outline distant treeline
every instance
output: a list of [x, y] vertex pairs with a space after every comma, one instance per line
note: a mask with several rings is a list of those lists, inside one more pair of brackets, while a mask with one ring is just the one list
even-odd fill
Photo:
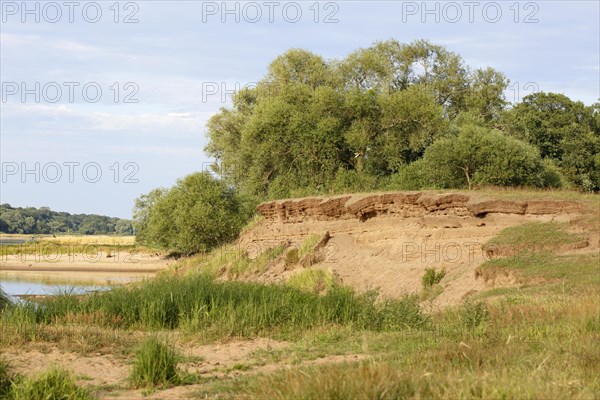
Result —
[[92, 214], [72, 214], [65, 212], [59, 212], [53, 211], [46, 207], [37, 208], [31, 207], [26, 208], [12, 207], [8, 204], [2, 204], [0, 207], [0, 232], [4, 233], [19, 234], [51, 234], [60, 233], [83, 234], [89, 235], [96, 234], [106, 234], [133, 235], [133, 230], [132, 225], [130, 220], [110, 217]]

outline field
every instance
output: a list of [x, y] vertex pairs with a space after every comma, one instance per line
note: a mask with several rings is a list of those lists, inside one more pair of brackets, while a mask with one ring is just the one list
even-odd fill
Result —
[[[136, 399], [219, 398], [301, 399], [430, 399], [498, 399], [515, 398], [592, 399], [600, 397], [600, 276], [598, 196], [492, 191], [485, 194], [504, 200], [530, 200], [536, 197], [579, 202], [579, 211], [526, 214], [490, 213], [483, 217], [464, 215], [460, 203], [421, 215], [412, 203], [361, 222], [357, 219], [321, 220], [303, 210], [303, 221], [271, 220], [269, 215], [256, 219], [236, 243], [207, 254], [179, 260], [155, 279], [81, 297], [67, 294], [46, 299], [38, 305], [8, 305], [0, 315], [0, 391], [27, 396], [51, 384], [76, 398]], [[408, 239], [443, 244], [463, 238], [471, 240], [477, 234], [484, 256], [451, 263], [413, 257], [401, 263], [392, 250]], [[338, 247], [333, 258], [327, 248], [332, 244]], [[366, 204], [382, 212], [382, 204]], [[368, 275], [372, 286], [363, 284]]]

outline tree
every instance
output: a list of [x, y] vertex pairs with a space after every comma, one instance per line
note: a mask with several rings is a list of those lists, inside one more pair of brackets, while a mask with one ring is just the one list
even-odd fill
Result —
[[116, 234], [123, 236], [126, 236], [133, 235], [133, 229], [131, 221], [119, 219], [116, 223], [115, 226], [115, 230]]
[[154, 191], [136, 200], [135, 221], [138, 241], [144, 244], [154, 245], [179, 252], [187, 255], [211, 249], [235, 238], [250, 214], [249, 206], [235, 192], [222, 181], [212, 177], [208, 172], [192, 174], [178, 181], [172, 189]]
[[518, 104], [509, 111], [505, 112], [502, 119], [502, 128], [513, 136], [536, 146], [543, 157], [553, 160], [561, 169], [567, 178], [573, 183], [586, 190], [600, 190], [600, 182], [596, 160], [600, 150], [600, 131], [598, 123], [597, 105], [587, 107], [581, 102], [576, 102], [561, 94], [538, 92], [525, 97], [522, 103]]
[[504, 92], [508, 86], [509, 82], [505, 75], [489, 67], [485, 69], [477, 69], [473, 74], [471, 78], [471, 87], [465, 99], [466, 107], [471, 113], [482, 118], [483, 123], [489, 126], [496, 122], [500, 119], [501, 114], [507, 104], [504, 94]]
[[[464, 127], [475, 125], [499, 129], [538, 148], [547, 165], [556, 165], [580, 186], [595, 187], [598, 175], [594, 173], [596, 138], [600, 137], [599, 106], [588, 108], [564, 98], [536, 94], [507, 112], [504, 93], [509, 81], [503, 74], [491, 68], [471, 70], [458, 54], [424, 40], [404, 44], [391, 39], [354, 51], [343, 60], [327, 60], [306, 50], [293, 49], [276, 58], [269, 66], [266, 76], [255, 87], [241, 90], [233, 96], [233, 108], [223, 109], [209, 120], [207, 153], [215, 158], [222, 178], [242, 193], [260, 198], [280, 198], [294, 195], [323, 194], [347, 190], [344, 186], [367, 189], [385, 183], [390, 177], [421, 159], [430, 145], [442, 137], [458, 137]], [[584, 158], [572, 154], [576, 146], [583, 144], [592, 150]], [[573, 123], [591, 128], [592, 136], [573, 128]], [[574, 156], [563, 162], [563, 153]], [[510, 142], [513, 149], [520, 145]]]
[[422, 160], [418, 165], [423, 170], [425, 185], [443, 188], [457, 188], [466, 187], [470, 189], [479, 185], [520, 186], [544, 186], [544, 165], [537, 149], [518, 140], [504, 135], [500, 132], [486, 128], [474, 126], [464, 126], [457, 137], [447, 137], [438, 140], [428, 147]]

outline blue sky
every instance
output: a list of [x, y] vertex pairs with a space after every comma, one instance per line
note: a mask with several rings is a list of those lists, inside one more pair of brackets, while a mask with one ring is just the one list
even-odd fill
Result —
[[535, 90], [558, 92], [590, 105], [600, 97], [600, 3], [595, 1], [421, 2], [361, 1], [323, 2], [231, 2], [169, 1], [97, 2], [77, 1], [73, 7], [62, 2], [27, 2], [25, 11], [21, 1], [1, 1], [0, 64], [2, 87], [0, 152], [2, 167], [0, 202], [18, 206], [45, 206], [61, 211], [130, 217], [134, 199], [156, 187], [173, 185], [176, 179], [205, 168], [211, 160], [204, 154], [206, 120], [230, 101], [224, 91], [262, 79], [271, 60], [291, 48], [306, 48], [329, 59], [342, 58], [359, 47], [367, 47], [375, 41], [394, 38], [404, 43], [424, 38], [460, 54], [471, 68], [490, 66], [505, 73], [512, 83], [506, 97], [514, 102]]

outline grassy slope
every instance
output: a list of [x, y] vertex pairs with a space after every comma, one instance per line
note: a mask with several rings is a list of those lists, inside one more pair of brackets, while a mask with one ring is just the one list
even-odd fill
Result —
[[[5, 314], [0, 325], [0, 347], [55, 345], [84, 354], [97, 351], [130, 354], [135, 343], [157, 329], [167, 329], [188, 334], [176, 340], [201, 340], [208, 342], [236, 337], [268, 336], [287, 340], [292, 344], [282, 349], [256, 351], [246, 367], [251, 370], [238, 376], [203, 379], [193, 390], [193, 398], [243, 398], [449, 398], [571, 398], [590, 399], [600, 397], [600, 259], [597, 253], [557, 254], [551, 248], [582, 239], [563, 225], [533, 225], [507, 229], [491, 242], [498, 244], [534, 244], [515, 256], [489, 260], [481, 270], [508, 270], [518, 273], [522, 280], [521, 285], [484, 291], [469, 302], [423, 318], [409, 302], [393, 304], [386, 309], [349, 293], [321, 297], [291, 288], [276, 288], [236, 282], [215, 283], [203, 278], [195, 286], [190, 277], [179, 280], [172, 278], [147, 284], [138, 289], [117, 291], [112, 295], [96, 295], [93, 300], [80, 301], [68, 297], [58, 298], [43, 312], [22, 307]], [[235, 252], [184, 261], [189, 268], [198, 265], [216, 273], [222, 265], [224, 254], [227, 262], [237, 262]], [[576, 196], [570, 192], [551, 192], [549, 197], [582, 200], [593, 216], [598, 206], [598, 196]], [[548, 197], [546, 192], [489, 190], [494, 197], [517, 198]], [[361, 360], [352, 362], [300, 364], [332, 355], [358, 356]], [[288, 369], [274, 368], [275, 372], [253, 373], [252, 367], [273, 363], [291, 365]], [[588, 228], [598, 225], [589, 215], [584, 225]], [[207, 313], [206, 305], [220, 304]]]

